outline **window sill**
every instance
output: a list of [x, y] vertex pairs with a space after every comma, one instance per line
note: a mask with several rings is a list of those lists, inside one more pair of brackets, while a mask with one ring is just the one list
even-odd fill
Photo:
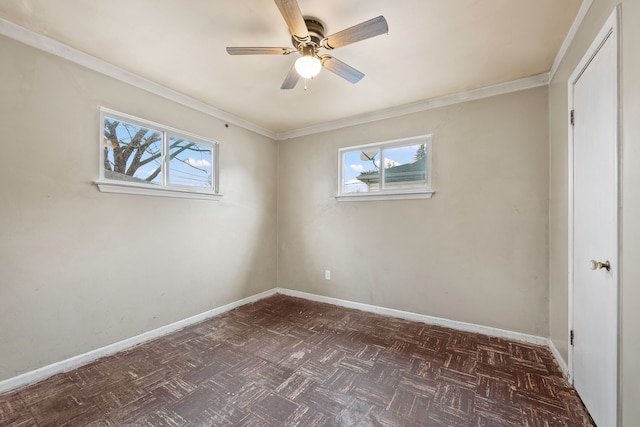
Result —
[[368, 201], [391, 200], [423, 199], [431, 199], [435, 191], [421, 191], [419, 192], [386, 193], [364, 193], [344, 194], [335, 196], [337, 201]]
[[167, 197], [195, 199], [219, 201], [223, 195], [201, 189], [181, 188], [154, 187], [142, 185], [137, 185], [134, 183], [125, 183], [109, 181], [96, 181], [95, 184], [97, 185], [100, 192], [109, 193], [115, 193], [139, 195]]

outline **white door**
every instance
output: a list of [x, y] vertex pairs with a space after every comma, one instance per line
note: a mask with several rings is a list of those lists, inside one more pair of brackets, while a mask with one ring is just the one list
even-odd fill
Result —
[[574, 120], [573, 131], [573, 325], [574, 338], [572, 366], [574, 385], [597, 425], [601, 427], [615, 426], [617, 422], [618, 364], [618, 180], [617, 166], [618, 104], [618, 50], [616, 32], [612, 30], [597, 43], [595, 52], [590, 52], [585, 62], [572, 79]]

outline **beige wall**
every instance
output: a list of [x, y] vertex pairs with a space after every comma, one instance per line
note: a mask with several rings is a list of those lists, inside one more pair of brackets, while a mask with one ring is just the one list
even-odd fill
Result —
[[[638, 138], [640, 134], [640, 54], [638, 48], [640, 44], [640, 3], [636, 0], [625, 0], [620, 2], [622, 11], [621, 32], [622, 79], [621, 84], [622, 130], [621, 196], [621, 244], [622, 248], [621, 269], [621, 342], [622, 414], [624, 426], [636, 426], [640, 417], [640, 366], [638, 355], [640, 351], [640, 334], [637, 329], [640, 324], [640, 262], [640, 229], [638, 221], [640, 217], [640, 146]], [[550, 162], [550, 221], [549, 304], [550, 337], [566, 359], [568, 355], [567, 345], [568, 305], [567, 276], [568, 267], [567, 252], [567, 117], [567, 80], [617, 3], [612, 0], [595, 0], [589, 12], [551, 84], [549, 96]]]
[[[550, 87], [524, 91], [287, 141], [280, 144], [192, 110], [7, 39], [0, 36], [0, 125], [3, 147], [0, 168], [0, 380], [91, 350], [279, 285], [288, 288], [549, 337], [567, 360], [567, 187], [566, 80], [615, 5], [615, 0], [595, 0]], [[221, 202], [100, 194], [92, 183], [98, 173], [98, 109], [101, 105], [221, 141]], [[640, 417], [640, 336], [636, 325], [640, 324], [640, 190], [640, 76], [640, 1], [624, 0], [622, 4], [622, 312], [622, 374], [624, 426], [633, 426]], [[435, 194], [432, 200], [336, 203], [338, 147], [433, 133]], [[324, 269], [332, 269], [332, 281], [324, 281]]]
[[[0, 36], [0, 122], [2, 151], [0, 158], [0, 380], [121, 340], [274, 287], [276, 283], [276, 145], [272, 140], [232, 126], [227, 129], [220, 121]], [[99, 109], [101, 105], [220, 141], [222, 202], [218, 202], [100, 193], [92, 183], [98, 176]]]
[[[281, 142], [279, 146], [278, 237], [278, 283], [283, 287], [365, 303], [543, 336], [547, 336], [547, 256], [548, 166], [547, 87], [542, 87]], [[433, 133], [433, 185], [436, 193], [431, 200], [336, 202], [338, 148]], [[332, 281], [324, 281], [324, 269], [332, 270]]]

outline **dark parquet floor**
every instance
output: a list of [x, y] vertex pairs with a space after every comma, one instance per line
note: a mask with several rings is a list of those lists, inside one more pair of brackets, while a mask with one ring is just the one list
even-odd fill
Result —
[[566, 381], [547, 348], [362, 312], [280, 295], [275, 296], [244, 306], [199, 324], [24, 388], [0, 396], [0, 425], [5, 426], [375, 426], [593, 426], [577, 394]]

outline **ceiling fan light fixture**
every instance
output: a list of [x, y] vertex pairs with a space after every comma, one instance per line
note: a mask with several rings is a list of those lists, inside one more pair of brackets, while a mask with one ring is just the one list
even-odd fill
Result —
[[325, 25], [319, 19], [308, 16], [303, 16], [298, 4], [298, 0], [274, 0], [289, 30], [293, 48], [277, 47], [227, 47], [227, 52], [231, 55], [286, 55], [296, 52], [302, 55], [290, 69], [280, 89], [287, 90], [295, 87], [300, 77], [305, 78], [305, 90], [306, 88], [306, 80], [314, 78], [324, 68], [351, 83], [356, 83], [363, 78], [364, 74], [334, 57], [326, 54], [319, 55], [319, 49], [331, 50], [377, 36], [388, 32], [388, 24], [382, 15], [332, 34], [325, 37]]
[[302, 77], [306, 79], [310, 79], [318, 75], [321, 69], [322, 65], [320, 59], [315, 56], [305, 55], [296, 60], [295, 65], [296, 70]]

